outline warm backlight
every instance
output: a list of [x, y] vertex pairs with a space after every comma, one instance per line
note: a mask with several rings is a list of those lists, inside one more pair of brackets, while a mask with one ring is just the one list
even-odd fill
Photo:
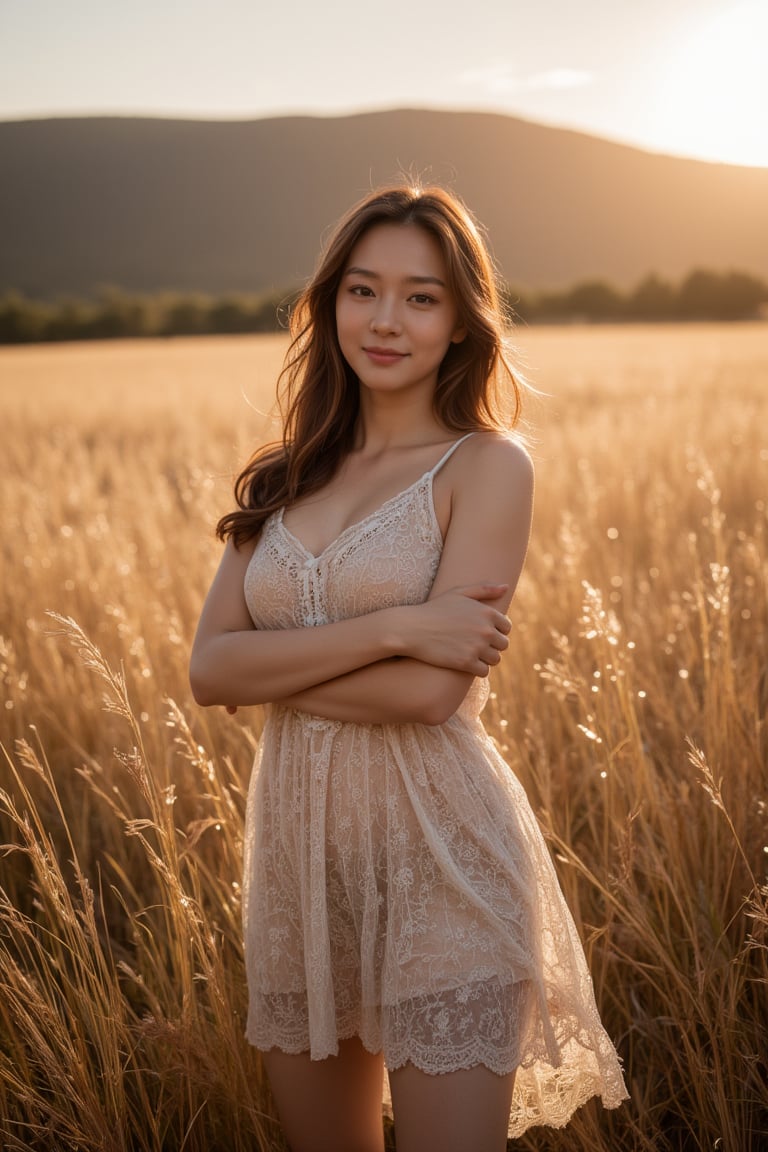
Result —
[[766, 65], [766, 46], [768, 42], [768, 3], [764, 0], [737, 0], [720, 6], [718, 11], [700, 12], [680, 32], [667, 58], [653, 102], [656, 107], [655, 128], [662, 150], [747, 165], [768, 165], [768, 69]]

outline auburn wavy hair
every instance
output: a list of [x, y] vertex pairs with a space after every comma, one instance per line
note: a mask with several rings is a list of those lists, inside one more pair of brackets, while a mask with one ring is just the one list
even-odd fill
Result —
[[505, 354], [506, 317], [501, 306], [494, 266], [475, 219], [455, 194], [434, 186], [394, 185], [369, 193], [340, 220], [322, 253], [316, 271], [291, 312], [290, 327], [291, 341], [278, 382], [278, 403], [283, 425], [283, 441], [260, 446], [235, 481], [234, 494], [238, 508], [219, 519], [216, 532], [221, 540], [231, 537], [236, 547], [258, 537], [265, 520], [278, 509], [324, 487], [354, 446], [359, 407], [359, 384], [342, 355], [337, 338], [335, 311], [339, 286], [355, 245], [368, 230], [381, 223], [419, 226], [432, 235], [440, 245], [465, 339], [451, 344], [439, 368], [433, 403], [436, 417], [447, 430], [459, 433], [483, 429], [508, 430], [519, 421], [522, 385]]

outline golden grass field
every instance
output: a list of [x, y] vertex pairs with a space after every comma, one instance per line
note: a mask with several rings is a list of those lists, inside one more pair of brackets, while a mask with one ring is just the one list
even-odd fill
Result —
[[[282, 1148], [256, 1055], [242, 1039], [246, 998], [240, 939], [240, 853], [245, 790], [260, 721], [259, 710], [201, 710], [191, 698], [185, 669], [197, 616], [217, 560], [213, 523], [230, 505], [231, 475], [263, 432], [285, 340], [268, 336], [0, 349], [2, 568], [0, 631], [0, 844], [0, 1134], [7, 1149], [78, 1149], [84, 1152], [247, 1152]], [[768, 747], [767, 732], [768, 324], [721, 326], [533, 329], [518, 337], [524, 368], [541, 393], [528, 406], [539, 478], [534, 534], [527, 568], [512, 607], [512, 645], [495, 677], [485, 721], [529, 791], [586, 948], [604, 1021], [624, 1060], [632, 1101], [610, 1114], [590, 1103], [563, 1133], [536, 1129], [514, 1147], [602, 1152], [714, 1149], [751, 1152], [768, 1147]]]

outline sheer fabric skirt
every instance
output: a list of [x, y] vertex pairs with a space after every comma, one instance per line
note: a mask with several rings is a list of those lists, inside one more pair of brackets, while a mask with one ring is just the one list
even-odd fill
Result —
[[627, 1097], [616, 1053], [599, 1020], [585, 958], [540, 831], [523, 790], [476, 717], [459, 713], [442, 726], [340, 724], [275, 706], [267, 720], [249, 791], [245, 853], [244, 921], [249, 1000], [247, 1039], [260, 1048], [309, 1053], [318, 1060], [337, 1053], [339, 1040], [356, 1035], [370, 1052], [382, 1052], [389, 1071], [409, 1062], [434, 1075], [482, 1064], [500, 1075], [518, 1069], [508, 1134], [516, 1137], [532, 1124], [564, 1125], [577, 1106], [596, 1093], [609, 1108]]

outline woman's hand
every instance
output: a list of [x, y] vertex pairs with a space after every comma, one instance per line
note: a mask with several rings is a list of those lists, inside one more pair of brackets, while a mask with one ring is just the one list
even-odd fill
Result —
[[498, 664], [509, 643], [507, 636], [511, 627], [509, 619], [489, 602], [502, 598], [508, 589], [508, 584], [473, 584], [451, 589], [422, 604], [407, 607], [403, 619], [403, 655], [434, 665], [479, 676], [488, 676], [489, 667]]

